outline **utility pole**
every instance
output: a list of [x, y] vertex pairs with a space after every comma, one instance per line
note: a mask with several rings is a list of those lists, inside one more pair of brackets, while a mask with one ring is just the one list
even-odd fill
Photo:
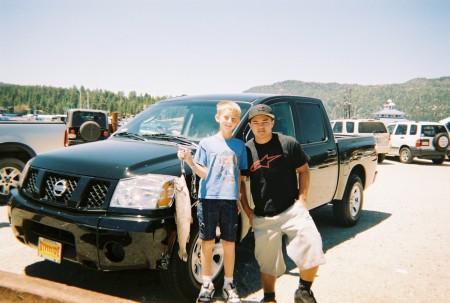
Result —
[[349, 119], [352, 118], [352, 98], [351, 96], [352, 92], [352, 88], [348, 88], [350, 89], [347, 89], [347, 93], [344, 97], [344, 117], [345, 119]]

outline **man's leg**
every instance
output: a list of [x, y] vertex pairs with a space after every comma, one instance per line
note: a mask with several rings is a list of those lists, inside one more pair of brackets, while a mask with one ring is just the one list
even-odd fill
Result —
[[317, 266], [304, 270], [300, 271], [300, 277], [301, 279], [312, 283], [314, 280], [316, 276], [317, 272], [319, 268], [319, 266]]
[[316, 303], [317, 301], [315, 300], [313, 292], [311, 291], [311, 287], [317, 273], [319, 266], [317, 266], [304, 270], [300, 271], [300, 279], [299, 286], [295, 293], [294, 300], [295, 298], [295, 303]]
[[272, 275], [270, 275], [266, 273], [261, 273], [261, 277], [264, 294], [264, 297], [262, 302], [276, 302], [275, 297], [275, 291], [276, 277]]

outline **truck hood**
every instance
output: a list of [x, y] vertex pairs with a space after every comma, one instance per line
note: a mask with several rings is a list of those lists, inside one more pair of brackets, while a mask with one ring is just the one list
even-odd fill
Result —
[[41, 154], [34, 158], [32, 166], [69, 174], [115, 179], [129, 178], [135, 175], [150, 173], [177, 175], [181, 175], [180, 161], [176, 155], [178, 148], [176, 144], [168, 142], [158, 141], [136, 141], [111, 138], [107, 140], [73, 146]]

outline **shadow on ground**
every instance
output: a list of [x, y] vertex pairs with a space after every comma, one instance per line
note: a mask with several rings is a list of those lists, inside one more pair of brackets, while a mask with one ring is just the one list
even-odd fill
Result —
[[[433, 164], [432, 160], [424, 159], [414, 158], [412, 163], [408, 164], [404, 163], [401, 164], [406, 165], [410, 165], [429, 166], [438, 166], [443, 164]], [[390, 156], [386, 156], [386, 160], [390, 160], [386, 162], [384, 161], [380, 164], [378, 165], [390, 164], [394, 164], [392, 162], [400, 163], [401, 163], [398, 157]], [[444, 164], [449, 162], [448, 158], [444, 161], [443, 165]], [[389, 162], [389, 161], [393, 161], [390, 163]]]
[[[161, 282], [156, 271], [146, 270], [139, 270], [116, 272], [100, 272], [88, 269], [69, 262], [64, 262], [60, 265], [47, 261], [41, 261], [26, 267], [25, 271], [27, 275], [49, 280], [93, 291], [144, 303], [151, 302], [177, 303], [182, 301], [174, 293], [164, 287]], [[322, 236], [324, 249], [325, 252], [330, 249], [381, 223], [388, 218], [391, 214], [373, 211], [364, 211], [358, 224], [350, 228], [339, 227], [334, 222], [332, 207], [328, 205], [311, 211], [311, 214]], [[249, 233], [242, 243], [236, 247], [235, 282], [241, 296], [245, 297], [259, 290], [261, 286], [258, 266], [253, 254], [254, 244], [253, 233]], [[288, 272], [295, 268], [295, 264], [284, 254]], [[243, 300], [243, 303], [250, 303], [253, 301]], [[216, 295], [220, 296], [219, 291]]]
[[[361, 218], [357, 225], [349, 228], [338, 226], [334, 221], [333, 211], [331, 205], [327, 205], [320, 208], [315, 209], [310, 212], [315, 222], [322, 237], [323, 243], [323, 248], [325, 253], [330, 249], [346, 241], [350, 240], [359, 234], [379, 224], [391, 216], [391, 214], [367, 210], [363, 211]], [[261, 286], [261, 281], [259, 275], [259, 268], [253, 254], [254, 242], [253, 233], [250, 233], [236, 249], [237, 254], [236, 258], [235, 277], [236, 283], [240, 293], [245, 296], [259, 290]], [[286, 252], [284, 252], [286, 264], [286, 273], [290, 271], [296, 267], [294, 262], [287, 256]]]

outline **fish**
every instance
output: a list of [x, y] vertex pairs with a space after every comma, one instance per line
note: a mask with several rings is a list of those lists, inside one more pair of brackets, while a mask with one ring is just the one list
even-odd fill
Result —
[[193, 221], [191, 210], [191, 204], [189, 191], [183, 174], [181, 177], [175, 179], [174, 183], [175, 185], [175, 208], [176, 216], [177, 232], [179, 248], [178, 254], [181, 259], [186, 262], [188, 259], [188, 255], [187, 251], [186, 246], [189, 240], [190, 234], [190, 225]]

